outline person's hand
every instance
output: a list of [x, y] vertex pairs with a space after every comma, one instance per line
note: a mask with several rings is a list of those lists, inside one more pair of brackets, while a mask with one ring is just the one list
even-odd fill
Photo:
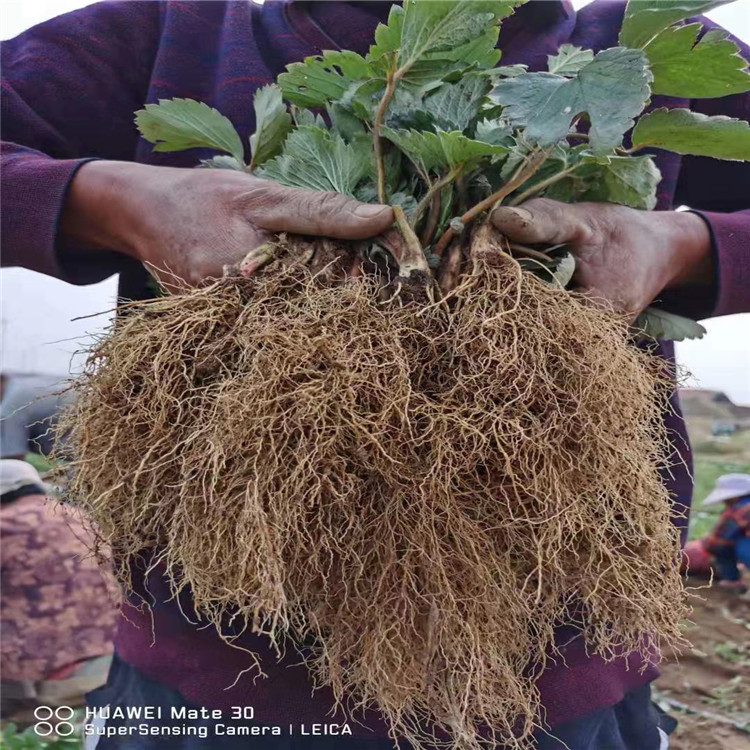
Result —
[[698, 215], [688, 212], [660, 211], [642, 211], [614, 204], [594, 203], [567, 204], [543, 198], [531, 199], [518, 207], [498, 207], [491, 213], [491, 222], [512, 242], [527, 245], [567, 245], [576, 258], [576, 271], [572, 281], [578, 289], [590, 293], [592, 297], [605, 299], [617, 310], [634, 317], [654, 301], [664, 289], [693, 284], [711, 284], [713, 276], [711, 242], [708, 227]]
[[236, 171], [219, 169], [192, 169], [160, 167], [125, 162], [94, 161], [81, 166], [72, 182], [63, 212], [61, 226], [66, 239], [82, 246], [119, 252], [136, 258], [146, 264], [167, 284], [180, 280], [192, 286], [209, 277], [220, 277], [224, 266], [239, 263], [249, 251], [268, 241], [272, 232], [286, 232], [343, 239], [363, 239], [384, 232], [395, 221], [391, 207], [361, 203], [338, 194], [289, 188]]

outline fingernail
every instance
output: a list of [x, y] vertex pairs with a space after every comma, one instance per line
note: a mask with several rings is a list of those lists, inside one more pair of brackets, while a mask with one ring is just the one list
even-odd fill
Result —
[[353, 213], [357, 216], [363, 218], [373, 218], [381, 214], [386, 210], [390, 208], [389, 206], [376, 204], [360, 204], [355, 208]]
[[531, 221], [532, 217], [532, 212], [522, 208], [501, 206], [496, 208], [494, 212], [495, 217], [514, 218], [516, 217], [524, 222]]

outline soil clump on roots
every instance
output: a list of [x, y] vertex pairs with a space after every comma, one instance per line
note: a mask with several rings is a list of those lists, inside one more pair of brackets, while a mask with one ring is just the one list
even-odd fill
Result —
[[201, 289], [136, 305], [95, 348], [77, 386], [78, 400], [61, 424], [73, 455], [72, 491], [119, 562], [121, 583], [130, 584], [129, 558], [149, 547], [166, 568], [174, 593], [189, 587], [198, 613], [220, 627], [229, 613], [275, 640], [315, 641], [308, 664], [317, 681], [332, 686], [336, 697], [380, 708], [398, 735], [419, 743], [431, 740], [427, 724], [448, 733], [457, 747], [478, 747], [486, 736], [479, 727], [493, 726], [496, 740], [525, 748], [540, 711], [534, 675], [555, 654], [553, 630], [562, 623], [579, 625], [591, 651], [610, 657], [679, 640], [679, 621], [686, 613], [677, 566], [678, 540], [661, 477], [667, 441], [661, 419], [669, 387], [662, 362], [632, 345], [622, 318], [534, 278], [479, 233], [468, 269], [449, 303], [384, 304], [373, 276], [338, 280], [299, 264], [274, 263], [255, 278], [227, 277]]

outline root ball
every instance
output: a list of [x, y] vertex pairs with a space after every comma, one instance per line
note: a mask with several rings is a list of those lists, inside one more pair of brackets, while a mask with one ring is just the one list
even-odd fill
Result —
[[276, 639], [314, 639], [318, 645], [308, 667], [340, 697], [379, 707], [395, 731], [418, 744], [430, 740], [429, 725], [450, 733], [456, 747], [479, 747], [484, 724], [494, 729], [495, 739], [524, 747], [538, 716], [537, 668], [554, 655], [554, 626], [576, 621], [591, 650], [609, 657], [679, 640], [679, 621], [685, 614], [668, 494], [659, 478], [667, 441], [661, 419], [669, 385], [659, 360], [631, 345], [623, 319], [521, 272], [516, 262], [483, 246], [474, 251], [474, 265], [449, 305], [383, 304], [368, 276], [330, 284], [299, 265], [281, 266], [259, 277], [223, 279], [206, 288], [145, 303], [124, 316], [92, 352], [86, 373], [77, 384], [78, 401], [63, 423], [74, 459], [73, 492], [121, 563], [122, 584], [130, 583], [129, 557], [149, 547], [166, 567], [174, 592], [190, 587], [197, 612], [220, 627], [229, 613]]

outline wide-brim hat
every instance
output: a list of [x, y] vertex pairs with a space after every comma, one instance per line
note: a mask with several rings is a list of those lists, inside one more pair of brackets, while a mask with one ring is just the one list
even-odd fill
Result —
[[0, 462], [0, 495], [16, 491], [25, 486], [37, 486], [43, 494], [49, 494], [49, 488], [42, 479], [35, 467], [26, 461], [14, 459], [2, 459]]
[[719, 477], [713, 490], [705, 499], [701, 505], [708, 506], [750, 495], [750, 474], [743, 474], [736, 473], [723, 475]]

